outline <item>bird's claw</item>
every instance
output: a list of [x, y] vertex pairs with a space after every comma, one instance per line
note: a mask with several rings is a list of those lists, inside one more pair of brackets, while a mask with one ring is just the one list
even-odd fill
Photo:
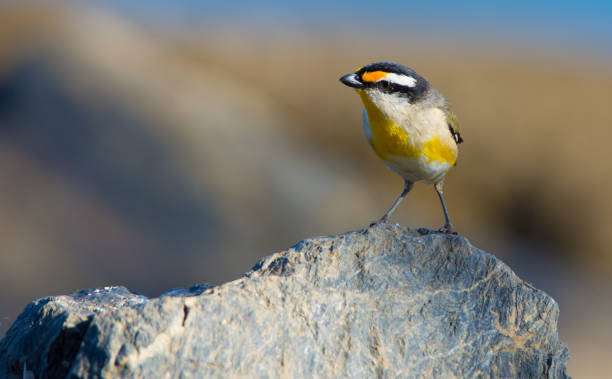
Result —
[[458, 235], [458, 234], [454, 229], [452, 225], [448, 224], [445, 225], [439, 229], [439, 232], [452, 235]]
[[387, 223], [388, 219], [389, 218], [385, 215], [378, 220], [374, 222], [372, 222], [369, 226], [369, 228], [371, 228], [383, 223]]

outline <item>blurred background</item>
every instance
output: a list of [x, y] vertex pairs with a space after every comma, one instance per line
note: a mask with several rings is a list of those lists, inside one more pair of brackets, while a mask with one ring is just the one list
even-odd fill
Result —
[[[103, 2], [5, 1], [0, 4], [0, 337], [30, 300], [96, 286], [121, 285], [152, 298], [171, 288], [206, 282], [219, 284], [239, 277], [260, 258], [312, 236], [340, 233], [365, 227], [383, 213], [402, 189], [402, 180], [383, 165], [364, 140], [359, 97], [338, 82], [338, 77], [372, 61], [391, 60], [407, 64], [429, 80], [453, 102], [464, 139], [457, 167], [448, 175], [445, 194], [456, 228], [475, 245], [500, 257], [525, 279], [552, 295], [561, 306], [560, 333], [570, 350], [569, 374], [581, 378], [607, 377], [612, 370], [612, 248], [612, 159], [609, 148], [612, 123], [612, 2], [521, 1], [475, 2], [338, 1], [331, 4], [320, 0], [240, 2], [115, 0]], [[418, 183], [393, 216], [393, 221], [409, 227], [440, 228], [444, 219], [433, 188]]]

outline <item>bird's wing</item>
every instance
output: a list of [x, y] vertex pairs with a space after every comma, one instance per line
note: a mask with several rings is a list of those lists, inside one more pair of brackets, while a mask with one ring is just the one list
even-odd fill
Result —
[[459, 127], [457, 119], [455, 115], [452, 111], [449, 110], [445, 113], [447, 113], [447, 124], [450, 132], [454, 139], [457, 144], [459, 144], [463, 142], [463, 138], [461, 136], [459, 132]]

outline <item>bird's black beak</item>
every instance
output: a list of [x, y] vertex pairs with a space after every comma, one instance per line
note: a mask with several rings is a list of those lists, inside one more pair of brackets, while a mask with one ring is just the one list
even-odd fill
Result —
[[340, 79], [341, 82], [346, 85], [353, 88], [360, 89], [364, 88], [364, 84], [360, 81], [358, 77], [355, 73], [351, 73], [343, 76]]

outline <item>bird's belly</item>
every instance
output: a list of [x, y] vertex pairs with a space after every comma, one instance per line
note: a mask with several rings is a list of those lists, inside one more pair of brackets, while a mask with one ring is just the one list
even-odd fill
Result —
[[402, 177], [410, 182], [423, 181], [430, 184], [434, 184], [442, 180], [448, 171], [453, 166], [449, 163], [436, 161], [432, 162], [427, 159], [417, 158], [413, 158], [393, 157], [393, 159], [385, 160], [385, 165]]
[[455, 162], [457, 155], [457, 150], [450, 140], [450, 136], [442, 135], [442, 138], [436, 134], [434, 129], [431, 133], [408, 133], [405, 128], [395, 125], [391, 120], [384, 118], [369, 117], [364, 111], [364, 131], [370, 144], [378, 156], [383, 159], [388, 167], [407, 180], [413, 182], [421, 180], [431, 183], [439, 182]]

